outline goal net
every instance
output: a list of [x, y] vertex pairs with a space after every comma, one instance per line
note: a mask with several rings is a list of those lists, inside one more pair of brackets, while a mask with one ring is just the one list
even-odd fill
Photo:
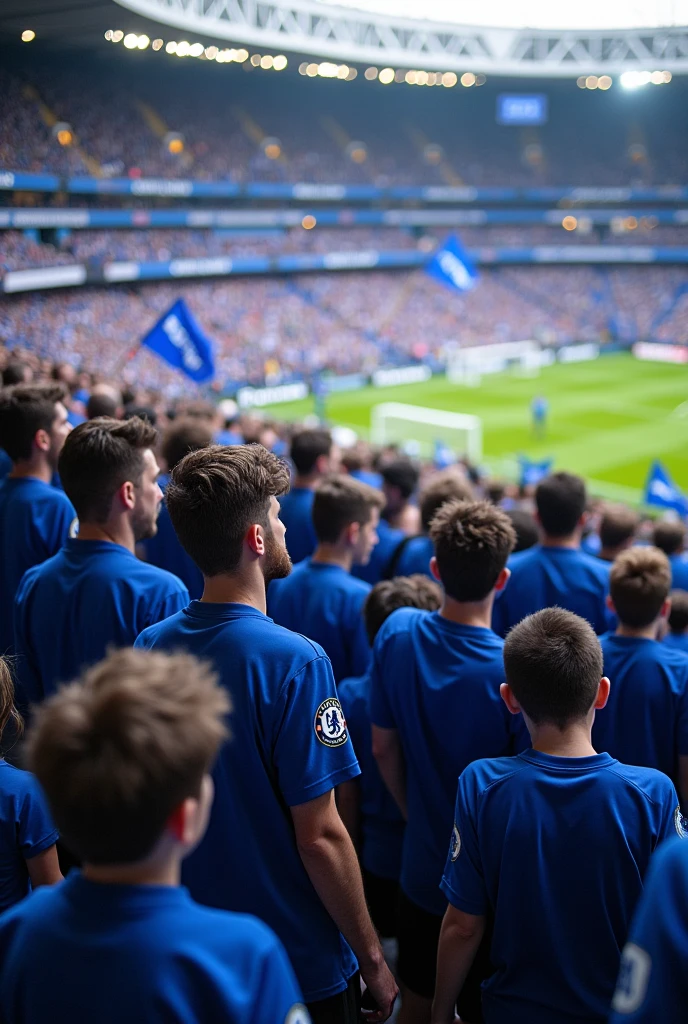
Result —
[[371, 411], [371, 442], [380, 445], [397, 443], [412, 444], [421, 457], [432, 458], [438, 444], [446, 446], [458, 457], [466, 456], [472, 463], [477, 464], [482, 460], [482, 421], [478, 416], [448, 412], [435, 409], [399, 403], [383, 403], [373, 407]]
[[500, 373], [511, 368], [517, 375], [530, 377], [539, 375], [541, 365], [551, 361], [551, 353], [542, 350], [540, 345], [532, 340], [520, 342], [496, 343], [466, 348], [457, 348], [452, 352], [447, 364], [447, 375], [450, 382], [470, 386], [479, 386], [483, 375]]

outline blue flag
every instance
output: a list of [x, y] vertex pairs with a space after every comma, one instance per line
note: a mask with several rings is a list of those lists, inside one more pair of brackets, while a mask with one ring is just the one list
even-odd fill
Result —
[[475, 287], [479, 279], [479, 275], [474, 264], [456, 235], [451, 235], [446, 240], [427, 265], [426, 272], [447, 287], [460, 292], [467, 291]]
[[211, 342], [203, 333], [191, 314], [183, 300], [179, 298], [142, 340], [141, 344], [157, 354], [170, 365], [198, 383], [207, 382], [215, 376], [215, 368], [213, 350]]
[[519, 455], [520, 473], [520, 486], [534, 486], [550, 474], [554, 461], [552, 458], [546, 459], [539, 462], [530, 460], [527, 456]]
[[435, 440], [434, 445], [434, 449], [433, 464], [435, 468], [441, 470], [449, 467], [456, 463], [456, 456], [449, 446], [441, 440]]
[[643, 500], [645, 504], [673, 510], [683, 516], [688, 516], [688, 498], [676, 487], [668, 473], [659, 460], [655, 460], [652, 464], [647, 478]]

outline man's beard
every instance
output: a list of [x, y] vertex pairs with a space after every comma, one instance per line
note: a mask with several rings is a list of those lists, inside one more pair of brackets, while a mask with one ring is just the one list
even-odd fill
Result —
[[280, 579], [290, 575], [292, 568], [292, 562], [285, 546], [278, 543], [273, 534], [267, 533], [265, 537], [266, 546], [265, 557], [263, 565], [263, 574], [266, 587], [274, 579]]
[[141, 511], [134, 510], [134, 514], [132, 518], [132, 525], [135, 541], [137, 542], [154, 537], [158, 531], [157, 521], [161, 506], [159, 504], [153, 516], [149, 513], [145, 513]]

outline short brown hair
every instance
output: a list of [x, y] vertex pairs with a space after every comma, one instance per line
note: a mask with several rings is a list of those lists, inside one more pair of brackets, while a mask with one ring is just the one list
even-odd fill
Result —
[[600, 523], [599, 534], [602, 548], [616, 548], [634, 538], [637, 532], [640, 521], [639, 515], [627, 506], [622, 504], [609, 504], [604, 506]]
[[156, 428], [136, 417], [123, 421], [102, 417], [80, 424], [69, 434], [59, 457], [58, 468], [64, 490], [74, 506], [80, 521], [101, 523], [107, 521], [115, 494], [125, 482], [139, 483], [144, 467], [143, 452], [154, 447], [157, 437]]
[[432, 611], [439, 609], [442, 602], [442, 593], [438, 584], [421, 574], [415, 574], [407, 577], [396, 577], [378, 582], [369, 593], [364, 604], [363, 611], [367, 634], [371, 647], [381, 627], [392, 612], [403, 607], [411, 607], [423, 610]]
[[503, 650], [506, 680], [526, 716], [535, 724], [552, 723], [562, 730], [573, 721], [585, 718], [594, 704], [603, 670], [603, 658], [600, 643], [589, 623], [581, 617], [560, 608], [554, 607], [540, 611], [525, 618], [508, 633]]
[[429, 532], [431, 522], [440, 508], [448, 501], [455, 500], [471, 501], [475, 500], [475, 493], [471, 484], [458, 470], [450, 468], [434, 475], [421, 491], [419, 500], [421, 520], [421, 525], [424, 532]]
[[0, 745], [5, 730], [11, 722], [13, 727], [13, 739], [20, 737], [23, 732], [24, 725], [23, 720], [15, 704], [15, 688], [9, 661], [0, 655]]
[[320, 428], [307, 429], [301, 429], [293, 435], [290, 447], [290, 456], [298, 474], [303, 475], [309, 475], [314, 471], [318, 458], [322, 456], [329, 456], [333, 445], [331, 433], [327, 430]]
[[46, 793], [54, 820], [67, 846], [84, 861], [95, 864], [132, 864], [146, 857], [157, 843], [171, 814], [186, 798], [198, 796], [203, 778], [228, 732], [223, 720], [230, 707], [229, 697], [207, 665], [189, 655], [125, 649], [114, 652], [84, 674], [81, 680], [62, 688], [39, 708], [29, 740], [29, 764]]
[[671, 604], [671, 608], [668, 620], [668, 624], [672, 633], [680, 634], [684, 632], [688, 629], [688, 592], [681, 590], [674, 590], [670, 592]]
[[682, 522], [673, 522], [663, 521], [656, 524], [653, 530], [652, 539], [653, 545], [661, 550], [668, 556], [670, 556], [680, 552], [684, 544], [686, 535], [686, 528]]
[[60, 384], [19, 384], [3, 391], [0, 396], [0, 445], [7, 453], [13, 462], [31, 457], [34, 439], [39, 430], [51, 431], [55, 418], [55, 404], [65, 401], [65, 388]]
[[454, 500], [443, 504], [431, 522], [430, 537], [433, 542], [439, 572], [446, 594], [460, 602], [483, 601], [492, 590], [516, 543], [516, 535], [510, 520], [504, 512], [487, 501], [462, 501]]
[[289, 473], [286, 464], [260, 444], [226, 446], [212, 445], [187, 454], [174, 468], [165, 492], [166, 505], [174, 528], [183, 547], [206, 577], [235, 572], [239, 564], [246, 530], [256, 522], [267, 528], [271, 497], [285, 493], [289, 487]]
[[560, 538], [568, 536], [574, 532], [586, 509], [587, 498], [585, 483], [581, 477], [565, 472], [558, 472], [550, 475], [540, 482], [536, 488], [535, 499], [539, 518], [544, 533], [553, 538]]
[[658, 616], [664, 602], [669, 595], [671, 584], [671, 567], [666, 555], [656, 547], [633, 547], [619, 554], [612, 565], [610, 576], [610, 593], [616, 612], [621, 623], [632, 628], [643, 628], [651, 624]]
[[163, 438], [161, 446], [161, 454], [167, 466], [170, 473], [187, 453], [207, 447], [212, 444], [213, 438], [212, 430], [208, 422], [200, 418], [190, 418], [175, 421], [168, 429]]
[[332, 474], [321, 479], [315, 489], [312, 516], [313, 525], [316, 536], [320, 543], [333, 543], [338, 540], [343, 530], [352, 523], [366, 524], [370, 519], [374, 508], [381, 510], [384, 505], [384, 497], [380, 491], [352, 477], [341, 474]]

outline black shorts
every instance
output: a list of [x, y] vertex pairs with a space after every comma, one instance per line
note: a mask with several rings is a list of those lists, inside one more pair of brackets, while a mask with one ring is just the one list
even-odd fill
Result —
[[338, 994], [319, 1001], [308, 1003], [307, 1007], [311, 1017], [312, 1024], [361, 1024], [361, 1015], [360, 1011], [361, 999], [360, 974], [357, 970], [349, 980], [347, 988]]
[[399, 894], [399, 886], [397, 881], [378, 876], [363, 868], [362, 872], [365, 895], [371, 918], [381, 938], [396, 938], [398, 930], [397, 926]]

